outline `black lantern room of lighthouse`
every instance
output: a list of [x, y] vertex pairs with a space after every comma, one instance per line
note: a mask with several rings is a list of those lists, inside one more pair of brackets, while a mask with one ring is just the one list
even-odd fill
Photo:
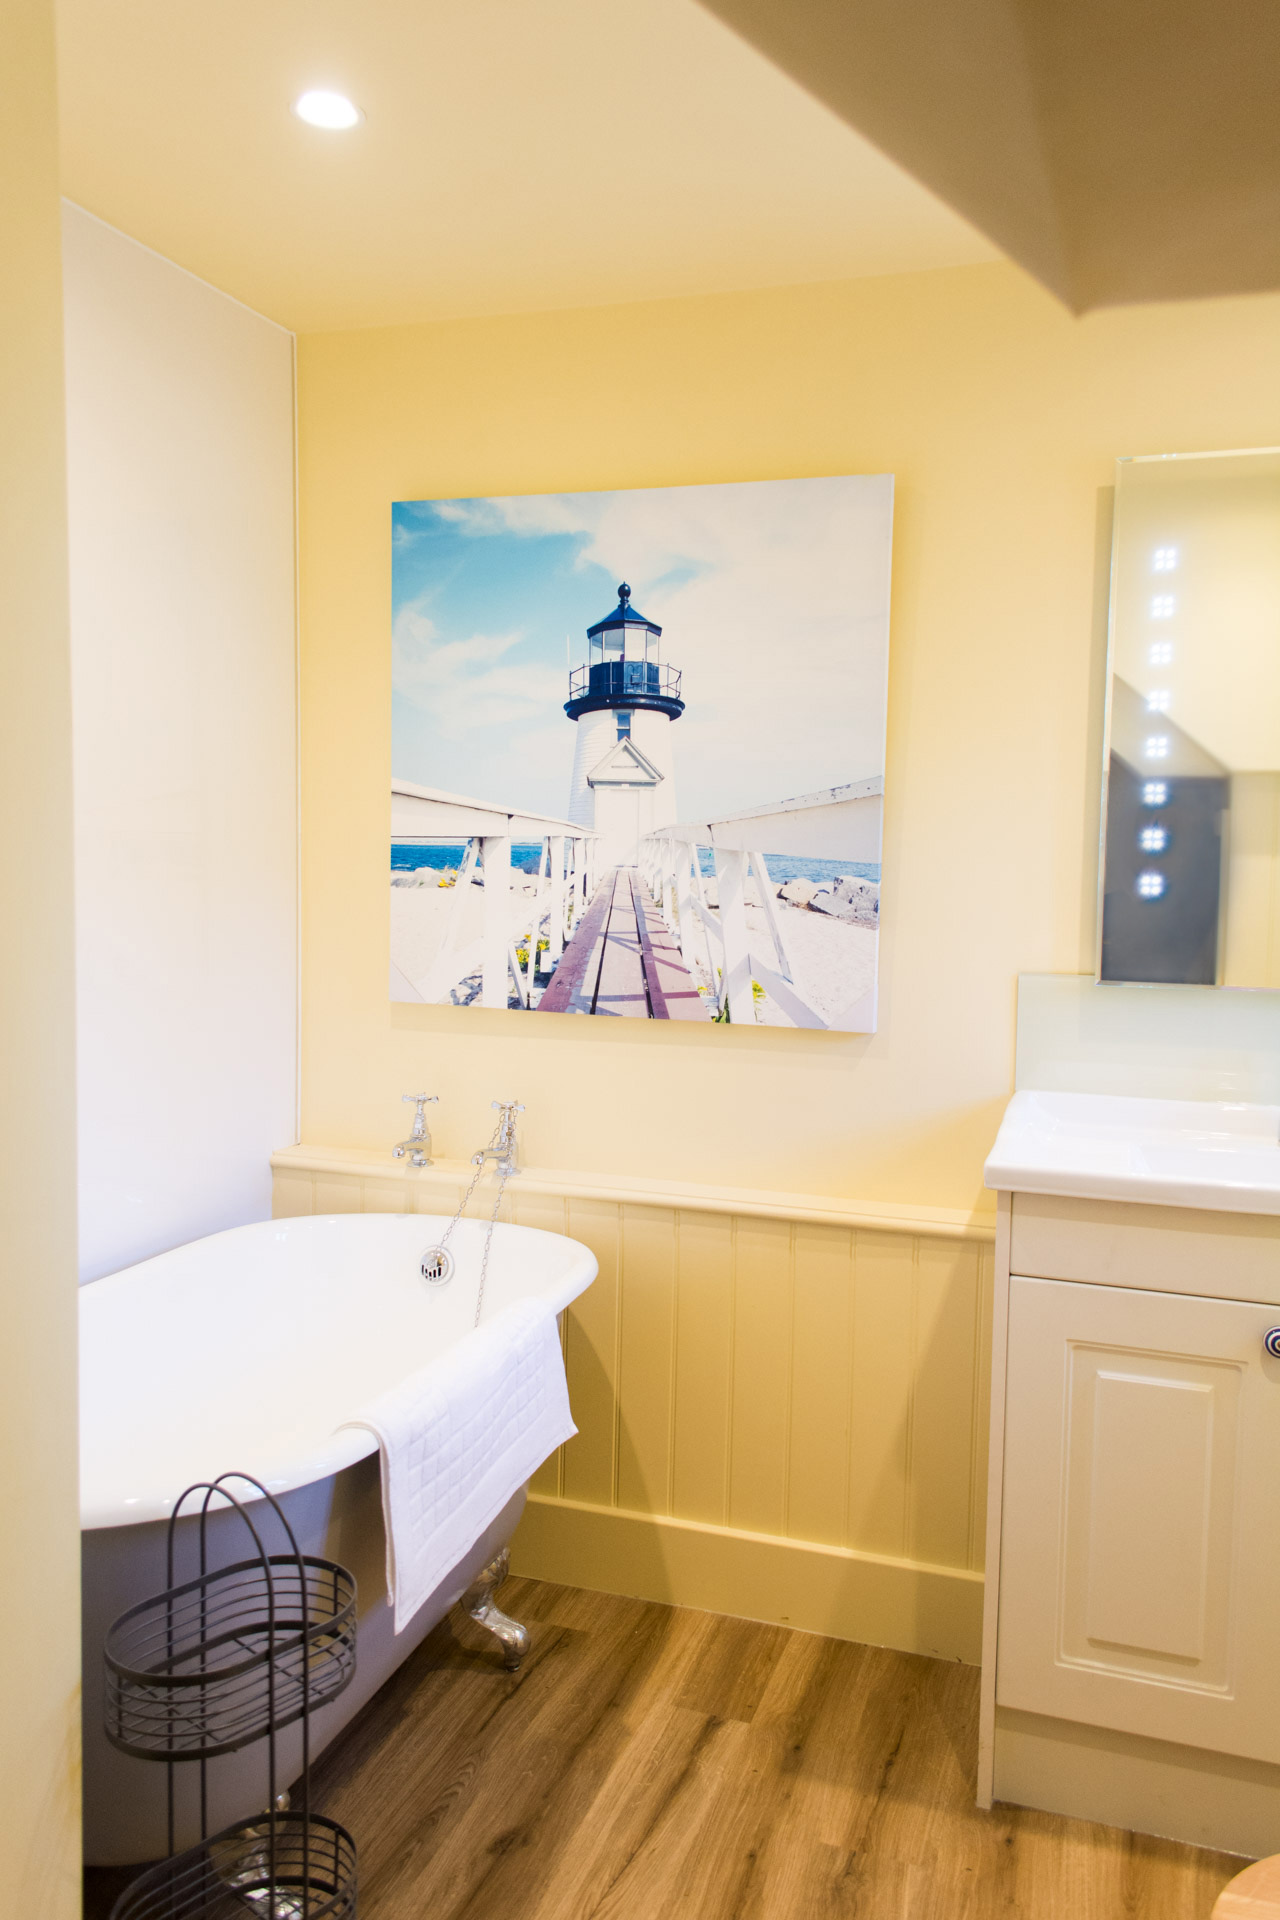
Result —
[[684, 712], [679, 671], [659, 661], [660, 626], [648, 620], [630, 604], [630, 587], [625, 581], [618, 586], [618, 605], [607, 617], [588, 629], [589, 663], [570, 672], [570, 698], [565, 704], [565, 712], [573, 721], [593, 711], [616, 711], [618, 738], [629, 737], [632, 711], [639, 708], [657, 711], [674, 721]]

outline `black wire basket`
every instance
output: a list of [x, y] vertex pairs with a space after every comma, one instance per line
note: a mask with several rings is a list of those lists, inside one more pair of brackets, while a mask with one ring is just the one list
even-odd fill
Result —
[[[280, 1505], [260, 1482], [241, 1472], [187, 1488], [175, 1504], [167, 1532], [167, 1590], [131, 1608], [111, 1625], [106, 1640], [107, 1734], [116, 1746], [137, 1757], [167, 1762], [169, 1858], [138, 1877], [114, 1905], [111, 1920], [310, 1920], [353, 1920], [356, 1912], [356, 1848], [349, 1832], [310, 1808], [310, 1713], [337, 1697], [354, 1675], [356, 1656], [356, 1583], [345, 1567], [303, 1553]], [[266, 1811], [209, 1835], [208, 1762], [263, 1738], [266, 1742]], [[215, 1570], [208, 1566], [208, 1517], [219, 1501], [234, 1509], [253, 1541], [257, 1556]], [[198, 1761], [200, 1843], [177, 1852], [175, 1780], [183, 1761]], [[277, 1791], [277, 1733], [299, 1719], [302, 1727], [300, 1810]], [[191, 1497], [200, 1496], [197, 1576], [174, 1584], [178, 1518]], [[229, 1490], [228, 1481], [245, 1482], [268, 1505], [288, 1540], [290, 1552], [269, 1555], [250, 1507]]]
[[128, 1887], [113, 1906], [110, 1920], [245, 1920], [248, 1914], [260, 1920], [354, 1920], [356, 1909], [356, 1848], [349, 1833], [326, 1816], [283, 1813], [240, 1822], [145, 1872]]
[[338, 1696], [354, 1676], [356, 1653], [356, 1591], [353, 1576], [339, 1564], [311, 1556], [284, 1554], [242, 1561], [200, 1576], [135, 1605], [112, 1624], [105, 1642], [106, 1697], [105, 1732], [114, 1745], [132, 1756], [163, 1761], [208, 1759], [232, 1752], [300, 1719], [305, 1701], [312, 1712]]

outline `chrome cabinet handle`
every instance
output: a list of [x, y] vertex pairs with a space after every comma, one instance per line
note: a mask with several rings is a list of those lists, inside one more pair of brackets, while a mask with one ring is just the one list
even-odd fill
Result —
[[1268, 1354], [1280, 1358], [1280, 1327], [1272, 1327], [1264, 1336], [1263, 1344]]

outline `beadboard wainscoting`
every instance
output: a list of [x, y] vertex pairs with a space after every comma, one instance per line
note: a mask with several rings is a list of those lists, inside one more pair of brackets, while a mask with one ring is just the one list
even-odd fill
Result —
[[[935, 1210], [873, 1209], [826, 1199], [683, 1186], [625, 1185], [531, 1169], [510, 1183], [501, 1218], [570, 1235], [597, 1255], [600, 1278], [564, 1315], [563, 1336], [577, 1435], [538, 1474], [512, 1550], [514, 1570], [532, 1577], [771, 1621], [854, 1640], [977, 1662], [980, 1650], [993, 1226]], [[458, 1161], [403, 1173], [372, 1153], [300, 1146], [273, 1156], [275, 1216], [361, 1211], [448, 1213], [456, 1206], [472, 1170]]]

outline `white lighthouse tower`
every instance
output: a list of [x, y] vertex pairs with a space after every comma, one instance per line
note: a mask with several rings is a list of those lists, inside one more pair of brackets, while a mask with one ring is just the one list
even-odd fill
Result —
[[617, 609], [588, 630], [589, 664], [572, 671], [565, 711], [578, 726], [568, 816], [576, 824], [595, 828], [602, 836], [598, 854], [604, 867], [637, 865], [640, 842], [646, 834], [677, 819], [671, 729], [685, 709], [680, 696], [681, 673], [660, 661], [661, 629], [631, 606], [629, 584], [619, 585]]

